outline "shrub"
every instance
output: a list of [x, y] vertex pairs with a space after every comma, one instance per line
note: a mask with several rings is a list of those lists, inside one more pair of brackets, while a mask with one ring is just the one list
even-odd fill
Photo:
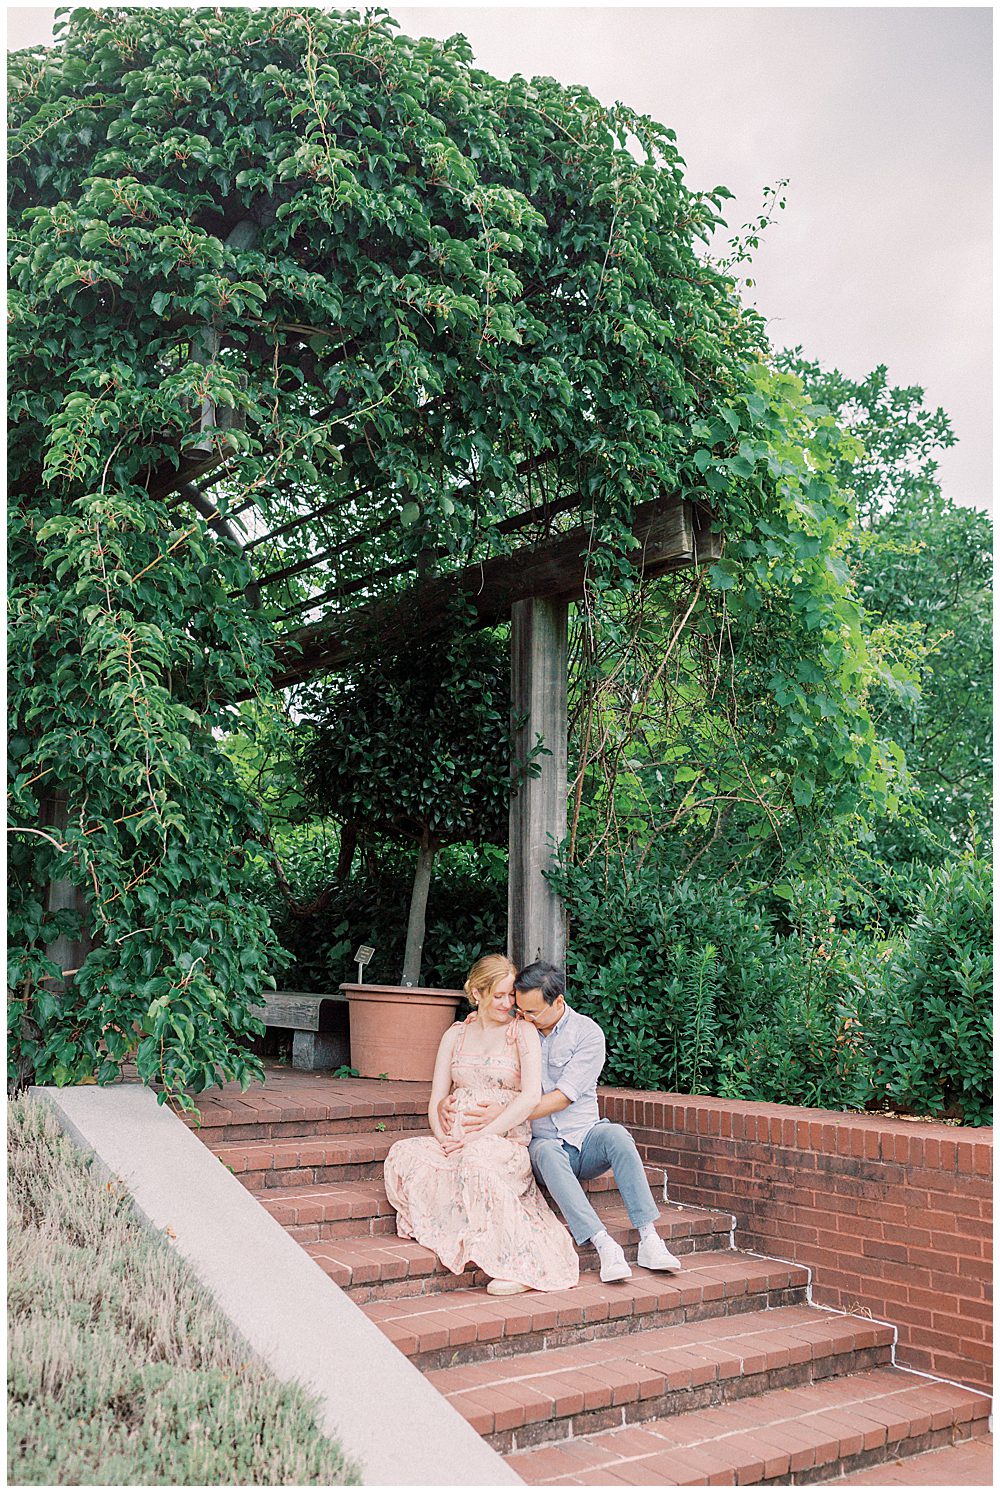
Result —
[[931, 870], [919, 901], [910, 939], [893, 958], [888, 979], [893, 996], [880, 1037], [883, 1093], [891, 1104], [931, 1115], [957, 1110], [968, 1125], [992, 1124], [992, 1042], [991, 867], [973, 851], [946, 866]]
[[174, 1252], [141, 1225], [121, 1184], [98, 1182], [85, 1159], [60, 1132], [48, 1109], [23, 1097], [9, 1105], [8, 1218], [9, 1345], [8, 1482], [19, 1484], [324, 1485], [360, 1482], [358, 1473], [316, 1426], [314, 1403], [297, 1386], [280, 1384], [236, 1334]]
[[719, 1076], [722, 1047], [739, 1014], [748, 1015], [767, 1005], [771, 983], [770, 954], [775, 937], [771, 923], [734, 888], [709, 889], [698, 881], [686, 880], [664, 885], [654, 867], [610, 877], [590, 866], [561, 867], [551, 877], [568, 904], [571, 932], [567, 966], [572, 1003], [601, 1023], [609, 1042], [605, 1081], [629, 1086], [662, 1088], [677, 1092], [712, 1092]]
[[[871, 900], [872, 923], [863, 923], [864, 899], [844, 895], [839, 878], [812, 873], [768, 886], [748, 887], [710, 879], [672, 880], [666, 866], [559, 866], [550, 878], [566, 901], [571, 926], [567, 966], [572, 1004], [598, 1021], [608, 1038], [604, 1082], [630, 1087], [859, 1111], [880, 1102], [922, 1114], [960, 1113], [968, 1124], [988, 1123], [991, 1098], [990, 1043], [989, 868], [973, 855], [941, 869], [912, 864], [894, 885], [914, 924], [882, 923], [886, 906]], [[354, 974], [349, 957], [360, 941], [377, 945], [368, 978], [391, 981], [402, 947], [411, 870], [400, 852], [369, 858], [318, 914], [294, 918], [271, 883], [268, 895], [278, 935], [295, 960], [289, 983], [322, 990]], [[503, 947], [506, 918], [505, 857], [501, 851], [455, 847], [443, 850], [428, 923], [424, 976], [430, 984], [457, 986], [478, 954]], [[290, 878], [306, 901], [330, 879], [316, 826], [289, 832], [281, 850]]]
[[823, 942], [792, 935], [775, 941], [773, 972], [778, 989], [768, 1010], [751, 1023], [739, 1023], [720, 1061], [720, 1080], [716, 1092], [723, 1097], [827, 1108], [864, 1109], [873, 1097], [874, 1033], [878, 1025], [883, 986], [876, 953], [870, 942], [834, 932]]
[[609, 873], [591, 866], [561, 867], [552, 877], [566, 899], [572, 922], [568, 961], [572, 1003], [600, 1022], [609, 1040], [605, 1081], [642, 1088], [831, 1107], [863, 1108], [872, 1097], [872, 1033], [878, 1024], [883, 990], [878, 944], [840, 927], [817, 883], [802, 881], [753, 894], [740, 887], [690, 879], [668, 883], [660, 867]]

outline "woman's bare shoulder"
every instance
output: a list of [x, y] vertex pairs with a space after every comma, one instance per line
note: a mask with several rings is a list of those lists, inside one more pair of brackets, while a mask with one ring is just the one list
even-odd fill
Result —
[[440, 1050], [450, 1050], [457, 1042], [464, 1029], [464, 1024], [461, 1022], [456, 1022], [446, 1030], [441, 1040]]
[[521, 1019], [516, 1021], [516, 1039], [522, 1051], [540, 1051], [540, 1039], [536, 1028], [528, 1021]]

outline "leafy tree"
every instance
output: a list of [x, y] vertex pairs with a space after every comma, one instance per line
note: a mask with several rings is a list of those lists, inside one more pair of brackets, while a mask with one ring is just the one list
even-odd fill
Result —
[[[872, 627], [914, 637], [918, 651], [916, 674], [919, 691], [910, 697], [887, 700], [880, 712], [883, 729], [902, 745], [918, 794], [919, 824], [927, 827], [921, 839], [937, 841], [936, 849], [918, 839], [912, 844], [922, 858], [937, 860], [968, 840], [971, 819], [989, 839], [992, 819], [992, 522], [986, 513], [959, 506], [933, 490], [924, 495], [909, 495], [874, 523], [857, 572]], [[883, 838], [901, 854], [906, 848], [905, 831], [886, 825]]]
[[316, 690], [311, 697], [310, 733], [304, 754], [304, 780], [319, 808], [366, 831], [417, 847], [401, 983], [419, 984], [428, 896], [435, 856], [443, 844], [506, 844], [511, 784], [510, 749], [509, 665], [506, 646], [491, 634], [452, 634], [390, 657], [368, 655], [358, 665]]
[[[723, 599], [681, 576], [619, 598], [617, 614], [598, 639], [589, 623], [582, 631], [577, 689], [578, 854], [606, 853], [611, 845], [648, 846], [667, 875], [695, 868], [772, 882], [796, 867], [822, 875], [875, 916], [872, 894], [891, 924], [905, 917], [924, 863], [939, 864], [968, 836], [970, 819], [989, 824], [991, 740], [990, 519], [978, 511], [958, 507], [939, 492], [935, 454], [953, 440], [946, 414], [925, 408], [922, 389], [890, 387], [883, 367], [859, 382], [825, 371], [795, 351], [775, 357], [786, 398], [772, 402], [772, 449], [779, 449], [778, 417], [787, 427], [789, 402], [800, 401], [800, 424], [784, 450], [807, 453], [810, 466], [828, 473], [843, 505], [832, 513], [825, 538], [792, 535], [765, 510], [746, 543], [755, 565], [736, 569]], [[841, 630], [830, 653], [821, 592], [839, 581], [844, 624], [861, 646], [849, 652], [863, 666], [852, 687], [829, 666], [847, 635]], [[880, 741], [864, 772], [853, 762], [855, 731], [863, 755]], [[862, 702], [876, 733], [849, 712], [850, 699]], [[819, 719], [803, 720], [803, 698], [819, 706]]]
[[[875, 691], [888, 698], [913, 690], [908, 657], [891, 656], [868, 627], [850, 562], [858, 533], [853, 499], [844, 478], [860, 448], [824, 407], [813, 405], [796, 377], [759, 366], [756, 402], [770, 426], [767, 441], [742, 443], [743, 460], [775, 476], [774, 489], [742, 526], [734, 517], [721, 561], [702, 574], [674, 577], [609, 597], [598, 626], [584, 617], [577, 650], [573, 747], [576, 777], [571, 851], [576, 856], [611, 855], [617, 862], [635, 848], [673, 865], [673, 874], [685, 875], [707, 855], [718, 874], [735, 867], [763, 880], [857, 813], [895, 812], [905, 780], [902, 753], [885, 731], [876, 730], [869, 707]], [[715, 463], [708, 458], [705, 477], [715, 480]]]
[[813, 403], [827, 409], [861, 444], [844, 479], [855, 493], [862, 525], [871, 526], [878, 516], [932, 490], [939, 490], [937, 453], [953, 446], [956, 440], [949, 417], [941, 407], [931, 411], [925, 404], [924, 390], [918, 386], [894, 386], [889, 382], [887, 365], [879, 365], [858, 381], [805, 357], [801, 347], [778, 352], [776, 365], [799, 378]]
[[[385, 12], [141, 7], [63, 12], [56, 46], [11, 57], [10, 451], [15, 855], [11, 925], [15, 987], [11, 1055], [43, 1082], [110, 1076], [138, 1026], [140, 1074], [177, 1090], [255, 1071], [243, 1048], [271, 952], [266, 922], [249, 901], [245, 847], [266, 834], [259, 808], [217, 746], [243, 698], [267, 692], [273, 642], [336, 604], [388, 595], [417, 576], [487, 555], [586, 517], [594, 537], [593, 602], [628, 587], [633, 506], [665, 492], [704, 504], [729, 541], [709, 584], [731, 630], [794, 618], [762, 679], [778, 729], [772, 758], [782, 804], [848, 800], [862, 782], [882, 793], [886, 774], [864, 699], [870, 660], [838, 551], [844, 496], [821, 445], [835, 433], [803, 414], [795, 383], [766, 369], [761, 319], [741, 306], [732, 278], [702, 254], [729, 193], [689, 189], [672, 130], [550, 79], [495, 79], [473, 67], [467, 42], [405, 38]], [[98, 941], [63, 998], [43, 993], [53, 969], [44, 952], [64, 915], [48, 914], [41, 888], [55, 875], [94, 890], [86, 928]], [[53, 784], [66, 799], [69, 828], [45, 840], [39, 795]], [[796, 676], [795, 647], [807, 635], [819, 678]]]
[[803, 380], [805, 389], [863, 444], [863, 453], [852, 467], [842, 467], [839, 480], [855, 489], [866, 527], [853, 546], [852, 560], [866, 615], [866, 627], [877, 646], [910, 656], [916, 690], [876, 696], [880, 729], [903, 747], [917, 795], [917, 814], [896, 825], [881, 824], [879, 837], [891, 857], [939, 860], [968, 838], [970, 818], [988, 837], [992, 818], [992, 523], [987, 513], [958, 505], [942, 493], [935, 455], [954, 444], [955, 437], [945, 411], [927, 409], [922, 388], [890, 386], [884, 365], [857, 382], [805, 359], [797, 348], [778, 361]]
[[[412, 894], [417, 845], [372, 838], [361, 844], [349, 880], [330, 876], [336, 857], [327, 850], [329, 819], [316, 819], [308, 826], [290, 828], [274, 835], [283, 870], [296, 895], [291, 905], [271, 866], [262, 865], [257, 894], [265, 898], [275, 932], [293, 962], [283, 977], [292, 988], [319, 991], [353, 976], [352, 955], [360, 944], [374, 945], [375, 953], [365, 975], [376, 983], [398, 983], [404, 957], [408, 909]], [[433, 895], [429, 897], [420, 978], [423, 985], [458, 988], [476, 958], [502, 945], [507, 916], [507, 847], [458, 845], [442, 847], [434, 861]]]

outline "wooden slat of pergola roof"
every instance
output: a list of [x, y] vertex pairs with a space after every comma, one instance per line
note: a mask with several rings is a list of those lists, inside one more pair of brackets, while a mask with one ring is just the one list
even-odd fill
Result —
[[[594, 546], [591, 528], [582, 526], [445, 574], [424, 578], [413, 585], [288, 632], [276, 651], [275, 687], [286, 687], [345, 666], [359, 649], [375, 639], [386, 647], [424, 635], [439, 625], [459, 597], [467, 601], [471, 627], [512, 619], [512, 718], [520, 722], [517, 751], [541, 738], [554, 743], [527, 789], [512, 799], [507, 948], [516, 963], [541, 956], [560, 964], [565, 958], [565, 925], [561, 908], [544, 875], [565, 830], [567, 707], [565, 669], [568, 603], [583, 596]], [[710, 513], [677, 496], [665, 496], [638, 506], [631, 530], [638, 544], [628, 555], [639, 574], [651, 578], [719, 558], [722, 537], [712, 532]], [[232, 526], [199, 489], [199, 478], [212, 486], [226, 475], [224, 450], [190, 452], [175, 471], [156, 475], [150, 487], [161, 495], [177, 490], [204, 514], [214, 512], [213, 527], [233, 541]], [[386, 531], [383, 524], [366, 535], [348, 536], [339, 547], [325, 539], [323, 549], [281, 564], [248, 588], [248, 600], [259, 596], [259, 586], [301, 574]], [[299, 599], [286, 616], [328, 603], [333, 605], [412, 569], [408, 563], [340, 581], [318, 595]], [[577, 492], [505, 517], [492, 530], [505, 535], [540, 522], [546, 529], [553, 518], [583, 504]], [[246, 553], [302, 528], [351, 500], [350, 495], [330, 500], [243, 546]], [[529, 459], [528, 470], [538, 465], [540, 458]]]
[[[440, 622], [456, 599], [463, 596], [470, 605], [470, 625], [489, 626], [509, 618], [515, 603], [532, 598], [577, 600], [583, 596], [593, 538], [584, 525], [535, 546], [525, 547], [442, 576], [431, 577], [404, 591], [296, 630], [277, 651], [275, 686], [284, 687], [342, 667], [368, 639], [377, 638], [386, 646], [423, 634]], [[708, 516], [680, 498], [664, 498], [639, 506], [631, 529], [640, 547], [629, 555], [637, 570], [648, 578], [717, 558], [721, 550], [719, 536], [712, 534]]]
[[[322, 591], [297, 599], [279, 615], [285, 619], [326, 605], [332, 614], [288, 632], [276, 651], [275, 685], [281, 688], [344, 666], [373, 633], [383, 639], [419, 635], [438, 622], [454, 599], [463, 595], [471, 604], [471, 625], [487, 626], [509, 618], [514, 603], [533, 596], [574, 600], [581, 598], [594, 538], [585, 524], [542, 540], [443, 574], [435, 575], [345, 609], [337, 603], [418, 571], [418, 561], [337, 577]], [[711, 532], [709, 513], [675, 496], [665, 496], [638, 506], [631, 529], [640, 546], [629, 555], [637, 570], [648, 578], [719, 556], [721, 540]], [[201, 489], [225, 479], [227, 452], [223, 449], [191, 449], [183, 454], [178, 469], [160, 469], [149, 486], [159, 497], [173, 491], [193, 502], [203, 515], [216, 514], [212, 525], [232, 541], [237, 539], [230, 520], [240, 508], [223, 520]], [[366, 533], [353, 534], [281, 563], [280, 552], [256, 574], [248, 590], [252, 603], [257, 602], [262, 589], [303, 574], [391, 531], [386, 521]], [[504, 517], [489, 528], [492, 534], [508, 536], [532, 525], [544, 526], [585, 503], [579, 491]], [[311, 524], [366, 493], [342, 494], [303, 514], [282, 521], [270, 534], [254, 535], [242, 543], [245, 555], [258, 554], [269, 540], [310, 531]], [[544, 453], [519, 464], [535, 470], [555, 453]], [[424, 557], [434, 565], [446, 557], [430, 550]]]

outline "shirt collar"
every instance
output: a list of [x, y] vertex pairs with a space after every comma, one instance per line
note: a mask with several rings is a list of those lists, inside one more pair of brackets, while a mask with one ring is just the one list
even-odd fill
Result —
[[575, 1014], [566, 1002], [563, 1016], [555, 1024], [549, 1031], [544, 1034], [544, 1039], [547, 1040], [553, 1036], [567, 1022], [567, 1018]]

